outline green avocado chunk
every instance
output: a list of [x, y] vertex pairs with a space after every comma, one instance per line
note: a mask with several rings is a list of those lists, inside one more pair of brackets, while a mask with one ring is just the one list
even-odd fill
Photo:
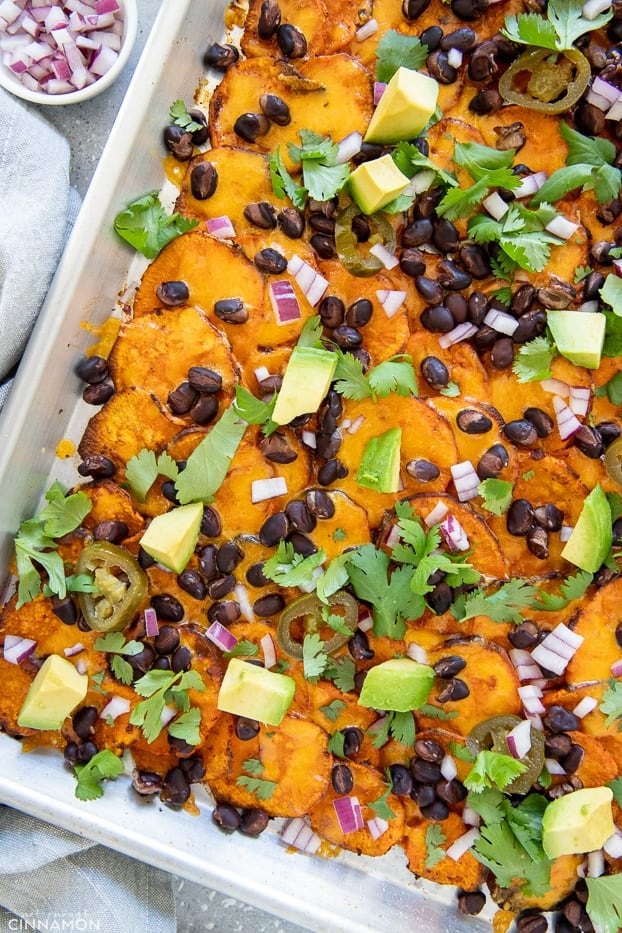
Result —
[[365, 214], [372, 214], [380, 210], [392, 201], [407, 188], [410, 182], [409, 178], [401, 172], [389, 154], [376, 159], [363, 163], [352, 172], [349, 182], [350, 194]]
[[320, 348], [295, 346], [292, 352], [284, 374], [281, 388], [278, 394], [272, 417], [275, 423], [281, 425], [288, 424], [295, 418], [301, 415], [316, 412], [327, 393], [337, 365], [337, 354]]
[[365, 137], [366, 142], [389, 144], [412, 139], [419, 135], [435, 111], [439, 93], [439, 84], [429, 76], [405, 67], [401, 66], [389, 81], [371, 119]]
[[284, 717], [291, 704], [295, 690], [295, 681], [287, 676], [233, 657], [230, 661], [219, 691], [217, 706], [219, 710], [271, 725], [278, 726]]
[[612, 545], [612, 518], [609, 503], [601, 486], [597, 485], [589, 494], [584, 501], [583, 507], [576, 524], [562, 551], [562, 557], [587, 572], [594, 573], [601, 567]]
[[74, 665], [68, 660], [57, 655], [49, 655], [38, 671], [27, 693], [18, 717], [18, 726], [44, 730], [59, 730], [65, 720], [84, 699], [88, 686], [88, 675], [78, 673]]
[[615, 831], [615, 827], [612, 814], [612, 790], [606, 786], [578, 790], [551, 801], [547, 806], [542, 819], [542, 842], [545, 853], [551, 860], [567, 854], [586, 853], [600, 849], [604, 843]]
[[394, 658], [381, 663], [368, 670], [358, 701], [361, 706], [391, 711], [402, 712], [418, 709], [425, 703], [432, 688], [435, 676], [433, 669], [428, 665], [406, 658]]
[[598, 312], [567, 310], [548, 310], [547, 315], [547, 321], [559, 353], [576, 365], [583, 366], [589, 369], [597, 369], [600, 364], [605, 335], [606, 318], [602, 313]]
[[154, 559], [175, 572], [180, 573], [184, 570], [195, 548], [199, 533], [203, 512], [203, 503], [191, 503], [171, 510], [153, 518], [140, 542], [141, 547]]
[[383, 493], [394, 493], [398, 491], [400, 480], [399, 476], [402, 428], [396, 427], [388, 430], [383, 434], [369, 439], [366, 444], [358, 467], [356, 479], [358, 485]]

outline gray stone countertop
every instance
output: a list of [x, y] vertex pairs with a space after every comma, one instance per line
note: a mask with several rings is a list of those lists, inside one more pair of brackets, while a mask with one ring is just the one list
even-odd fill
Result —
[[[68, 139], [71, 150], [71, 183], [83, 198], [87, 190], [132, 75], [161, 4], [164, 0], [139, 0], [139, 26], [136, 44], [128, 64], [119, 78], [109, 89], [93, 99], [83, 103], [64, 107], [37, 107], [41, 115], [51, 123]], [[300, 933], [301, 928], [213, 890], [177, 877], [173, 877], [178, 923], [178, 933], [201, 933], [208, 931], [220, 933]], [[146, 933], [146, 931], [125, 931], [125, 933]]]

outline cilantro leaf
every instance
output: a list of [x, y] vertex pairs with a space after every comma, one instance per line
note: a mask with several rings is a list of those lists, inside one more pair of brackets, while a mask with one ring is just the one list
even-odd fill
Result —
[[259, 778], [249, 777], [243, 775], [236, 778], [236, 785], [244, 788], [255, 795], [261, 801], [270, 800], [278, 786], [277, 782], [267, 780]]
[[[607, 715], [606, 724], [607, 727], [611, 726], [615, 721], [622, 718], [622, 681], [617, 681], [612, 678], [608, 680], [609, 686], [603, 695], [599, 708], [603, 713]], [[622, 721], [618, 725], [618, 729], [622, 731]]]
[[184, 470], [179, 473], [175, 485], [179, 502], [183, 504], [195, 501], [212, 502], [216, 493], [224, 480], [247, 427], [246, 423], [241, 420], [234, 407], [230, 406], [222, 415], [207, 435], [189, 456]]
[[351, 692], [354, 688], [354, 679], [356, 672], [356, 668], [353, 660], [347, 655], [337, 659], [329, 657], [327, 666], [324, 673], [324, 677], [332, 681], [338, 689], [345, 693]]
[[165, 246], [180, 235], [198, 226], [198, 220], [187, 218], [177, 213], [168, 215], [160, 201], [156, 190], [152, 191], [131, 203], [115, 216], [114, 227], [117, 234], [149, 259], [154, 259]]
[[487, 787], [493, 787], [501, 791], [521, 774], [527, 770], [527, 766], [511, 756], [490, 750], [482, 750], [477, 755], [473, 766], [464, 780], [464, 784], [470, 791], [477, 792]]
[[603, 347], [602, 355], [608, 357], [616, 357], [622, 355], [622, 317], [611, 311], [603, 310], [606, 320], [605, 339]]
[[599, 397], [607, 396], [613, 405], [622, 405], [622, 372], [617, 372], [609, 381], [595, 390], [595, 395]]
[[372, 604], [372, 611], [374, 622], [374, 633], [377, 637], [386, 636], [394, 638], [402, 638], [406, 631], [405, 620], [418, 618], [424, 613], [425, 605], [422, 596], [413, 593], [410, 587], [411, 570], [407, 567], [401, 567], [393, 570], [388, 578], [390, 561], [385, 553], [377, 549], [371, 544], [367, 544], [349, 553], [348, 575], [358, 597]]
[[617, 777], [608, 783], [607, 785], [612, 791], [615, 799], [619, 806], [622, 806], [622, 777]]
[[[302, 164], [303, 189], [297, 189], [296, 195], [299, 199], [302, 191], [311, 198], [321, 201], [328, 200], [333, 197], [342, 189], [349, 177], [350, 171], [347, 164], [334, 164], [339, 148], [329, 137], [324, 137], [312, 131], [302, 129], [299, 134], [303, 146], [287, 143], [291, 159]], [[279, 175], [283, 176], [283, 163], [278, 170]]]
[[92, 508], [92, 500], [83, 492], [79, 492], [66, 496], [63, 489], [56, 481], [45, 494], [48, 504], [36, 515], [36, 520], [42, 523], [44, 533], [53, 538], [61, 537], [77, 528]]
[[281, 539], [276, 552], [264, 564], [262, 569], [265, 576], [284, 587], [298, 587], [302, 585], [307, 585], [313, 582], [316, 569], [324, 562], [326, 555], [322, 548], [316, 552], [305, 557], [298, 553], [290, 542]]
[[518, 881], [522, 890], [529, 896], [540, 896], [548, 890], [550, 882], [550, 861], [545, 858], [534, 860], [516, 838], [507, 822], [502, 821], [480, 827], [480, 837], [475, 841], [472, 851], [475, 857], [492, 871], [501, 887], [511, 887]]
[[511, 482], [493, 478], [488, 478], [480, 483], [478, 489], [479, 494], [483, 499], [483, 508], [495, 515], [501, 516], [507, 511], [510, 506], [512, 499], [512, 491], [513, 487]]
[[536, 587], [522, 580], [515, 578], [503, 584], [494, 592], [488, 593], [482, 588], [477, 589], [467, 595], [459, 615], [454, 612], [455, 602], [450, 609], [457, 619], [462, 622], [480, 615], [485, 615], [492, 621], [500, 623], [507, 622], [521, 623], [523, 619], [518, 609], [531, 607], [531, 601], [537, 593]]
[[383, 36], [378, 45], [376, 53], [376, 77], [378, 81], [386, 83], [390, 80], [400, 67], [405, 67], [416, 71], [425, 64], [429, 51], [428, 46], [422, 43], [418, 37], [404, 35], [394, 30], [388, 30]]
[[144, 502], [148, 492], [158, 476], [162, 475], [172, 480], [176, 479], [179, 473], [177, 465], [168, 453], [164, 452], [157, 457], [154, 451], [143, 448], [126, 463], [126, 479], [132, 491], [140, 502]]
[[447, 385], [439, 389], [439, 394], [446, 397], [458, 397], [461, 391], [459, 385], [455, 381], [451, 380]]
[[327, 746], [327, 750], [331, 753], [339, 757], [344, 758], [346, 757], [345, 752], [345, 735], [343, 731], [339, 730], [330, 736]]
[[611, 19], [612, 10], [602, 13], [591, 19], [584, 17], [582, 11], [582, 4], [574, 0], [549, 0], [547, 8], [547, 19], [534, 13], [507, 16], [502, 31], [505, 36], [516, 42], [560, 51], [572, 48], [577, 39], [587, 32], [603, 27]]
[[604, 137], [589, 137], [582, 134], [561, 120], [559, 127], [560, 134], [567, 144], [569, 151], [566, 161], [568, 165], [584, 163], [597, 167], [606, 164], [612, 164], [616, 156], [616, 149], [613, 143]]
[[537, 609], [544, 611], [557, 611], [566, 607], [571, 601], [582, 597], [593, 580], [593, 575], [586, 571], [578, 571], [577, 573], [569, 577], [561, 584], [561, 595], [547, 593], [541, 590], [532, 602], [531, 607]]
[[302, 329], [297, 341], [296, 346], [304, 348], [323, 348], [324, 345], [322, 340], [323, 330], [323, 324], [320, 315], [313, 315], [307, 319], [303, 325]]
[[544, 202], [556, 202], [562, 198], [571, 191], [581, 187], [583, 191], [592, 186], [594, 167], [588, 164], [575, 164], [562, 167], [553, 172], [546, 180], [538, 191], [530, 201], [530, 206], [536, 206]]
[[180, 715], [172, 722], [168, 725], [168, 732], [170, 736], [183, 740], [190, 745], [198, 745], [201, 741], [200, 730], [201, 714], [200, 709], [194, 707]]
[[555, 348], [543, 334], [520, 346], [514, 361], [512, 369], [516, 376], [519, 383], [541, 380], [552, 377], [551, 367], [555, 352]]
[[328, 664], [329, 659], [324, 651], [323, 642], [318, 633], [313, 633], [304, 635], [303, 644], [303, 660], [304, 678], [315, 683], [324, 672]]
[[241, 639], [230, 652], [223, 652], [223, 657], [227, 658], [238, 657], [252, 657], [257, 655], [259, 651], [258, 646], [252, 642], [246, 639]]
[[141, 696], [146, 698], [135, 706], [130, 715], [130, 723], [139, 726], [149, 743], [153, 742], [163, 729], [162, 716], [166, 703], [172, 699], [178, 709], [186, 711], [190, 708], [187, 690], [192, 689], [204, 692], [205, 686], [198, 672], [192, 670], [178, 673], [153, 669], [145, 674], [134, 683], [134, 690]]
[[486, 824], [493, 824], [502, 822], [505, 815], [505, 797], [501, 792], [494, 788], [488, 787], [484, 787], [481, 791], [469, 793], [467, 799], [467, 805], [477, 813]]
[[77, 778], [77, 784], [75, 790], [75, 795], [79, 800], [86, 801], [96, 799], [104, 795], [101, 782], [106, 779], [114, 779], [124, 772], [123, 762], [109, 748], [97, 752], [85, 765], [77, 764], [73, 767]]
[[390, 734], [400, 743], [410, 747], [414, 746], [416, 734], [416, 727], [413, 712], [393, 712], [388, 713], [369, 728], [368, 732], [374, 735], [373, 743], [376, 748], [380, 748], [388, 741]]
[[336, 721], [341, 713], [346, 707], [345, 701], [336, 699], [327, 705], [320, 707], [320, 711], [332, 722]]
[[454, 187], [458, 185], [456, 178], [434, 164], [428, 156], [423, 155], [415, 145], [401, 140], [391, 153], [393, 160], [401, 171], [410, 179], [422, 171], [433, 171], [436, 177], [433, 184], [440, 184], [445, 186]]
[[537, 210], [531, 211], [515, 201], [499, 222], [478, 214], [468, 221], [468, 234], [479, 243], [496, 242], [503, 252], [497, 258], [497, 263], [508, 260], [514, 268], [518, 266], [530, 272], [542, 271], [549, 261], [551, 246], [563, 243], [544, 228], [557, 214], [549, 204], [541, 204]]
[[622, 874], [613, 876], [589, 877], [586, 880], [588, 891], [588, 898], [586, 906], [587, 912], [595, 927], [602, 933], [618, 933], [622, 925]]
[[411, 357], [407, 355], [401, 355], [389, 359], [372, 368], [367, 378], [373, 396], [384, 398], [393, 392], [402, 397], [417, 396], [418, 390], [416, 376]]
[[427, 869], [431, 869], [446, 857], [446, 853], [442, 846], [447, 840], [446, 834], [444, 833], [441, 825], [437, 823], [431, 823], [426, 830], [425, 838], [426, 856], [424, 864]]
[[233, 406], [240, 418], [248, 424], [258, 425], [262, 425], [270, 428], [272, 415], [276, 401], [276, 393], [270, 402], [266, 403], [252, 395], [249, 391], [239, 384], [235, 385], [235, 399]]
[[[510, 169], [517, 150], [512, 149], [508, 150], [500, 150], [477, 143], [463, 143], [455, 142], [453, 160], [458, 165], [467, 169], [472, 178], [476, 181], [488, 178], [496, 171]], [[514, 175], [513, 187], [520, 186], [520, 180]], [[494, 186], [495, 182], [490, 183]]]
[[327, 602], [329, 597], [347, 584], [349, 579], [347, 565], [350, 554], [347, 552], [334, 558], [323, 573], [317, 578], [316, 585], [316, 594], [322, 602]]
[[306, 202], [307, 190], [303, 187], [298, 185], [286, 168], [280, 152], [280, 147], [277, 147], [274, 153], [269, 156], [268, 160], [272, 186], [274, 194], [279, 198], [284, 199], [286, 195], [298, 209], [303, 209]]
[[204, 129], [204, 125], [197, 121], [195, 121], [188, 111], [185, 104], [182, 99], [177, 99], [171, 106], [169, 110], [169, 114], [174, 124], [183, 128], [189, 133], [193, 133]]
[[354, 400], [360, 400], [372, 396], [372, 390], [369, 381], [364, 373], [361, 361], [349, 353], [344, 353], [336, 350], [338, 361], [334, 376], [334, 387], [337, 392], [347, 398]]
[[388, 799], [393, 787], [392, 781], [390, 781], [385, 791], [377, 800], [369, 802], [368, 806], [373, 809], [377, 817], [381, 819], [388, 820], [395, 818], [395, 812], [390, 807], [388, 803]]
[[248, 758], [243, 762], [242, 767], [244, 771], [251, 775], [256, 777], [260, 775], [263, 771], [263, 764], [260, 759], [254, 758]]
[[518, 15], [508, 15], [505, 20], [505, 25], [501, 32], [510, 40], [518, 43], [532, 45], [552, 49], [557, 49], [558, 36], [553, 23], [536, 13], [527, 13]]
[[448, 712], [441, 708], [425, 702], [418, 710], [419, 714], [428, 718], [444, 721], [450, 721], [458, 716], [458, 711], [455, 710]]
[[606, 494], [607, 499], [611, 510], [612, 522], [615, 522], [622, 514], [622, 497], [619, 493], [614, 492]]

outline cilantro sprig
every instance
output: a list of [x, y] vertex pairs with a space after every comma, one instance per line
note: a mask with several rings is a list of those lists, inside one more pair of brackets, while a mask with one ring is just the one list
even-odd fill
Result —
[[414, 746], [416, 734], [416, 727], [413, 713], [409, 711], [402, 712], [390, 711], [382, 718], [380, 727], [376, 728], [377, 724], [372, 724], [368, 731], [373, 737], [372, 741], [375, 748], [380, 748], [388, 742], [391, 736], [398, 742], [409, 747]]
[[204, 125], [194, 119], [188, 111], [183, 100], [177, 99], [171, 106], [169, 110], [169, 114], [173, 124], [185, 129], [189, 133], [197, 132], [204, 129]]
[[500, 220], [480, 214], [471, 217], [468, 223], [468, 232], [470, 237], [480, 244], [496, 243], [500, 249], [500, 254], [496, 260], [506, 278], [510, 277], [518, 267], [530, 272], [538, 272], [543, 270], [549, 261], [552, 246], [563, 244], [563, 241], [546, 230], [546, 226], [557, 216], [555, 210], [549, 204], [543, 203], [533, 212], [515, 201]]
[[180, 471], [175, 483], [178, 499], [181, 504], [197, 501], [208, 503], [212, 502], [216, 493], [224, 481], [234, 456], [243, 438], [247, 424], [240, 416], [233, 405], [226, 409], [207, 435], [189, 456], [184, 470]]
[[583, 3], [579, 0], [548, 0], [546, 17], [533, 13], [507, 15], [502, 33], [512, 41], [523, 44], [531, 45], [558, 51], [570, 49], [579, 38], [589, 31], [600, 29], [608, 23], [612, 16], [611, 9], [588, 20], [582, 13]]
[[521, 179], [510, 169], [517, 150], [500, 151], [477, 143], [455, 143], [453, 159], [455, 164], [466, 169], [475, 183], [468, 188], [450, 187], [437, 207], [438, 216], [446, 216], [450, 221], [470, 215], [493, 188], [502, 187], [512, 190], [521, 184]]
[[299, 132], [301, 147], [291, 143], [287, 143], [290, 159], [302, 167], [302, 185], [298, 184], [288, 171], [281, 155], [280, 147], [268, 158], [273, 190], [277, 197], [283, 198], [287, 195], [295, 206], [300, 209], [304, 208], [307, 198], [322, 201], [331, 199], [343, 188], [349, 178], [350, 172], [348, 165], [335, 163], [339, 147], [327, 136], [322, 136], [312, 131], [304, 129]]
[[276, 551], [263, 565], [262, 571], [266, 577], [284, 587], [298, 587], [312, 584], [316, 574], [316, 569], [322, 565], [326, 558], [325, 552], [321, 548], [314, 553], [304, 557], [296, 551], [291, 543], [281, 539]]
[[74, 769], [77, 779], [75, 790], [75, 796], [82, 801], [94, 800], [102, 796], [104, 792], [100, 782], [104, 780], [116, 778], [124, 772], [123, 762], [110, 749], [105, 749], [98, 752], [85, 764], [75, 764]]
[[364, 373], [362, 363], [350, 353], [345, 353], [337, 347], [335, 351], [337, 355], [338, 361], [334, 377], [334, 389], [348, 399], [359, 400], [370, 397], [374, 402], [379, 398], [384, 398], [393, 392], [402, 397], [418, 396], [417, 377], [409, 354], [401, 354], [394, 356], [372, 368], [367, 374]]
[[622, 181], [620, 170], [613, 165], [616, 155], [616, 149], [612, 142], [604, 138], [585, 136], [567, 125], [562, 121], [559, 126], [559, 132], [568, 145], [568, 153], [565, 166], [553, 172], [530, 201], [530, 206], [537, 206], [545, 202], [554, 203], [571, 191], [579, 188], [583, 191], [593, 190], [599, 203], [605, 204], [618, 196]]
[[376, 64], [375, 68], [377, 81], [387, 83], [401, 66], [412, 70], [417, 70], [425, 64], [430, 49], [416, 36], [408, 36], [393, 30], [388, 30], [383, 36], [378, 45], [376, 53]]
[[156, 456], [154, 451], [143, 448], [128, 461], [126, 467], [126, 480], [131, 490], [140, 502], [144, 502], [148, 492], [159, 475], [164, 476], [171, 480], [175, 481], [179, 474], [179, 469], [176, 463], [168, 453], [164, 452]]
[[511, 622], [519, 625], [522, 621], [522, 616], [519, 609], [529, 608], [537, 594], [537, 588], [516, 577], [503, 584], [496, 591], [488, 592], [483, 588], [479, 587], [467, 595], [460, 594], [449, 609], [458, 621], [463, 622], [480, 615], [486, 616], [493, 621], [498, 623]]
[[197, 226], [199, 220], [187, 218], [177, 213], [167, 214], [158, 196], [157, 191], [152, 191], [132, 202], [115, 216], [114, 229], [118, 235], [149, 259], [154, 259], [168, 243]]
[[395, 813], [388, 804], [388, 798], [391, 793], [393, 788], [393, 783], [387, 768], [389, 780], [385, 790], [381, 796], [374, 801], [369, 802], [369, 807], [374, 810], [377, 817], [388, 821], [395, 818]]
[[57, 549], [57, 539], [77, 529], [92, 508], [92, 500], [82, 491], [66, 496], [62, 486], [56, 481], [44, 495], [48, 504], [32, 518], [20, 524], [15, 540], [17, 570], [19, 578], [17, 608], [34, 599], [40, 592], [42, 583], [40, 573], [35, 563], [43, 568], [48, 575], [47, 592], [62, 598], [67, 594], [67, 584], [64, 563]]
[[425, 840], [426, 855], [424, 864], [427, 870], [431, 869], [446, 857], [446, 852], [442, 846], [447, 841], [447, 837], [443, 830], [441, 825], [437, 823], [430, 823], [426, 829]]
[[94, 650], [110, 654], [109, 663], [110, 669], [116, 678], [122, 683], [128, 685], [132, 683], [134, 671], [130, 663], [125, 660], [123, 656], [134, 656], [143, 650], [144, 645], [135, 640], [126, 641], [124, 635], [120, 632], [111, 632], [97, 638], [93, 645]]
[[491, 750], [481, 750], [477, 755], [471, 769], [463, 781], [466, 788], [475, 793], [488, 788], [496, 789], [501, 791], [510, 784], [521, 774], [527, 770], [527, 766], [511, 756]]
[[599, 708], [607, 716], [606, 721], [606, 726], [608, 727], [618, 720], [618, 730], [622, 731], [622, 681], [617, 681], [611, 677], [608, 682], [609, 686], [603, 695]]
[[618, 933], [622, 926], [622, 875], [589, 877], [586, 880], [588, 891], [588, 898], [586, 906], [587, 912], [595, 927], [602, 933]]
[[509, 509], [512, 499], [512, 491], [513, 487], [511, 482], [494, 478], [487, 478], [480, 483], [478, 487], [478, 491], [483, 500], [482, 505], [485, 509], [493, 514], [500, 516], [504, 514]]
[[254, 794], [260, 800], [264, 801], [270, 799], [278, 786], [277, 782], [264, 779], [260, 777], [264, 768], [263, 764], [259, 759], [249, 758], [244, 761], [241, 768], [248, 773], [245, 775], [240, 775], [236, 780], [237, 786], [242, 787]]
[[524, 383], [532, 381], [541, 381], [552, 376], [551, 366], [556, 351], [554, 346], [546, 336], [541, 335], [520, 346], [512, 367], [519, 383]]
[[130, 723], [139, 726], [148, 742], [153, 743], [163, 729], [162, 715], [166, 704], [172, 703], [183, 712], [188, 712], [190, 705], [188, 690], [193, 689], [203, 693], [206, 688], [199, 673], [193, 670], [178, 673], [154, 669], [148, 672], [135, 682], [134, 689], [141, 696], [146, 698], [135, 706], [130, 715]]

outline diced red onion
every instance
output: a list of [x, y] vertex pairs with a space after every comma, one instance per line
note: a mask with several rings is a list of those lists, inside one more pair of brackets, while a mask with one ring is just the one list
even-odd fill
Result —
[[317, 446], [317, 438], [315, 432], [308, 430], [302, 430], [301, 436], [303, 443], [307, 446], [315, 450]]
[[577, 718], [582, 719], [594, 710], [598, 704], [598, 700], [591, 696], [585, 695], [572, 711]]
[[494, 330], [507, 336], [512, 336], [518, 327], [519, 323], [518, 319], [507, 313], [495, 308], [491, 308], [484, 317], [484, 323], [494, 329]]
[[264, 659], [264, 668], [269, 669], [275, 666], [277, 661], [275, 644], [271, 634], [267, 633], [261, 638], [260, 643]]
[[453, 842], [446, 850], [446, 856], [456, 862], [468, 851], [471, 849], [475, 842], [480, 836], [478, 828], [474, 827]]
[[374, 82], [373, 93], [373, 101], [374, 105], [378, 104], [387, 86], [387, 84], [383, 82]]
[[[609, 104], [613, 104], [620, 97], [620, 89], [604, 80], [599, 75], [593, 78], [592, 86], [592, 90], [597, 94], [605, 98]], [[604, 0], [605, 5], [604, 8], [611, 6], [610, 0]], [[603, 0], [598, 0], [599, 4], [603, 2]]]
[[526, 712], [530, 715], [540, 715], [545, 713], [545, 707], [541, 702], [542, 690], [532, 684], [518, 687], [518, 693]]
[[358, 42], [362, 42], [373, 35], [378, 31], [379, 27], [377, 20], [373, 18], [371, 18], [356, 30], [355, 37]]
[[110, 719], [114, 721], [121, 715], [128, 713], [131, 705], [129, 699], [115, 695], [109, 701], [100, 712], [99, 717], [100, 719], [105, 720]]
[[468, 536], [464, 529], [457, 519], [450, 513], [439, 525], [439, 529], [449, 548], [454, 551], [465, 551], [469, 549], [470, 545]]
[[447, 61], [449, 65], [455, 68], [460, 68], [462, 64], [463, 54], [461, 50], [455, 47], [451, 47], [447, 52]]
[[10, 663], [17, 665], [30, 656], [35, 650], [37, 643], [35, 640], [15, 635], [7, 634], [4, 639], [3, 654], [5, 660]]
[[533, 728], [534, 728], [541, 732], [545, 731], [543, 722], [539, 714], [530, 713], [525, 710], [525, 715], [529, 720]]
[[479, 814], [469, 806], [465, 805], [462, 812], [462, 819], [465, 825], [470, 826], [477, 827], [480, 825], [481, 819]]
[[63, 649], [63, 653], [66, 658], [72, 657], [78, 654], [85, 649], [85, 645], [79, 641], [72, 646]]
[[390, 320], [400, 309], [406, 297], [406, 291], [382, 289], [375, 292], [386, 315]]
[[379, 817], [375, 817], [374, 819], [367, 821], [367, 826], [374, 841], [381, 837], [386, 832], [389, 827], [389, 822]]
[[605, 842], [603, 845], [603, 850], [612, 858], [617, 859], [622, 858], [622, 835], [617, 829]]
[[528, 175], [522, 176], [520, 185], [513, 190], [514, 197], [519, 199], [531, 196], [537, 193], [547, 179], [548, 175], [545, 171], [540, 171]]
[[345, 428], [348, 433], [352, 435], [356, 434], [366, 420], [364, 415], [361, 414]]
[[174, 719], [178, 712], [177, 708], [171, 705], [166, 705], [163, 709], [160, 718], [161, 725], [164, 727], [170, 722]]
[[516, 669], [520, 682], [536, 680], [542, 677], [542, 673], [539, 667], [533, 660], [529, 652], [522, 649], [511, 649], [509, 653], [510, 657]]
[[159, 633], [159, 625], [156, 612], [153, 608], [149, 607], [144, 610], [144, 617], [145, 633], [147, 637], [156, 637]]
[[335, 799], [333, 804], [339, 824], [341, 830], [344, 835], [362, 829], [364, 825], [361, 809], [358, 798], [353, 796], [348, 796]]
[[438, 339], [438, 343], [442, 349], [446, 349], [455, 344], [464, 340], [468, 339], [476, 333], [478, 329], [477, 325], [466, 321], [459, 324], [454, 328], [448, 332], [440, 335]]
[[[377, 243], [369, 249], [371, 255], [375, 256], [383, 265], [389, 271], [399, 265], [399, 260], [397, 256], [389, 250], [381, 243]], [[405, 293], [403, 293], [405, 298]]]
[[101, 15], [101, 14], [118, 12], [120, 8], [117, 0], [96, 0], [95, 5], [95, 10], [97, 14]]
[[389, 530], [384, 539], [383, 542], [389, 549], [393, 549], [401, 540], [401, 532], [398, 524], [396, 523], [390, 525]]
[[612, 676], [617, 678], [622, 676], [622, 659], [618, 659], [612, 664], [610, 669]]
[[587, 414], [591, 396], [591, 391], [589, 387], [577, 386], [571, 386], [570, 390], [568, 406], [575, 415], [583, 416]]
[[559, 535], [560, 542], [564, 543], [569, 540], [575, 527], [567, 525], [562, 525], [560, 530]]
[[373, 628], [373, 619], [368, 609], [359, 606], [359, 613], [357, 625], [360, 631], [367, 632]]
[[446, 781], [450, 781], [457, 777], [458, 771], [455, 760], [452, 755], [446, 753], [440, 763], [440, 770], [443, 777]]
[[569, 406], [558, 396], [554, 396], [553, 401], [558, 429], [561, 440], [567, 439], [577, 433], [582, 427], [581, 423], [577, 418]]
[[622, 94], [615, 103], [606, 111], [605, 116], [608, 120], [619, 121], [622, 117]]
[[93, 74], [97, 76], [102, 76], [108, 72], [115, 64], [118, 56], [114, 50], [106, 46], [102, 46], [95, 55], [90, 65], [90, 69]]
[[247, 588], [242, 582], [237, 582], [233, 591], [235, 598], [239, 605], [243, 618], [250, 622], [255, 622], [255, 615], [252, 606]]
[[611, 106], [609, 100], [604, 96], [595, 92], [591, 87], [586, 96], [586, 101], [593, 106], [604, 112], [608, 110]]
[[467, 460], [451, 466], [450, 469], [459, 501], [463, 502], [468, 501], [478, 496], [478, 488], [480, 483], [480, 479], [471, 462]]
[[549, 378], [540, 381], [540, 385], [545, 392], [557, 395], [561, 397], [568, 397], [570, 392], [570, 386], [566, 383], [558, 379]]
[[235, 230], [229, 217], [225, 215], [206, 219], [206, 227], [209, 233], [213, 236], [220, 239], [230, 239], [235, 237]]
[[358, 131], [353, 131], [341, 140], [337, 145], [337, 152], [333, 162], [336, 164], [344, 164], [352, 159], [360, 150], [363, 139], [362, 134]]
[[489, 215], [493, 217], [495, 220], [499, 220], [509, 211], [509, 205], [497, 192], [493, 192], [482, 201], [482, 205]]
[[595, 313], [598, 311], [599, 303], [597, 299], [586, 301], [578, 305], [577, 311], [582, 312], [586, 312]]
[[277, 325], [284, 325], [300, 319], [302, 315], [301, 309], [295, 292], [289, 280], [279, 280], [270, 282], [269, 289], [270, 298]]
[[271, 374], [267, 367], [261, 366], [254, 369], [254, 375], [258, 383], [259, 383], [270, 377]]
[[570, 661], [584, 640], [583, 636], [574, 633], [563, 623], [559, 623], [554, 630], [549, 633], [542, 642], [531, 651], [532, 658], [542, 667], [558, 675], [562, 674]]
[[0, 3], [0, 19], [4, 20], [4, 21], [7, 26], [17, 20], [21, 13], [22, 12], [19, 6], [10, 0], [3, 0]]
[[215, 620], [206, 631], [205, 634], [208, 639], [224, 652], [229, 652], [233, 650], [238, 642], [238, 639], [227, 629]]
[[265, 478], [251, 481], [251, 502], [254, 504], [284, 495], [288, 493], [287, 483], [285, 477], [279, 476]]
[[427, 650], [415, 642], [410, 642], [407, 647], [406, 654], [411, 659], [420, 663], [427, 664], [429, 659]]
[[548, 232], [557, 237], [564, 240], [568, 240], [576, 231], [579, 225], [571, 221], [563, 215], [557, 215], [544, 227]]
[[515, 667], [532, 663], [531, 653], [525, 649], [513, 648], [509, 652], [510, 659]]
[[414, 197], [429, 190], [435, 181], [436, 177], [436, 172], [431, 169], [424, 169], [417, 172], [412, 178], [409, 184], [402, 194]]
[[290, 820], [286, 825], [281, 833], [281, 841], [288, 846], [292, 846], [301, 851], [311, 854], [316, 854], [321, 845], [321, 841], [320, 837], [316, 835], [308, 824], [304, 819], [298, 817]]
[[84, 658], [78, 658], [75, 664], [76, 671], [82, 675], [86, 674], [88, 671], [88, 661]]
[[308, 263], [296, 255], [293, 255], [288, 263], [288, 271], [292, 274], [303, 293], [312, 307], [319, 303], [329, 284], [327, 280]]
[[600, 14], [605, 12], [611, 8], [612, 4], [612, 0], [586, 0], [581, 11], [583, 17], [591, 21], [597, 18]]
[[588, 865], [587, 870], [587, 877], [599, 877], [603, 875], [605, 871], [605, 863], [604, 854], [602, 848], [588, 853], [587, 860]]
[[427, 526], [430, 527], [441, 522], [445, 517], [449, 510], [447, 505], [443, 502], [439, 500], [431, 511], [424, 517], [424, 521]]
[[548, 771], [552, 775], [557, 775], [562, 776], [566, 775], [566, 771], [557, 759], [545, 758], [545, 765]]
[[528, 720], [521, 720], [513, 729], [509, 731], [506, 737], [507, 746], [512, 757], [518, 760], [523, 760], [530, 750], [532, 745], [531, 736], [531, 726]]

